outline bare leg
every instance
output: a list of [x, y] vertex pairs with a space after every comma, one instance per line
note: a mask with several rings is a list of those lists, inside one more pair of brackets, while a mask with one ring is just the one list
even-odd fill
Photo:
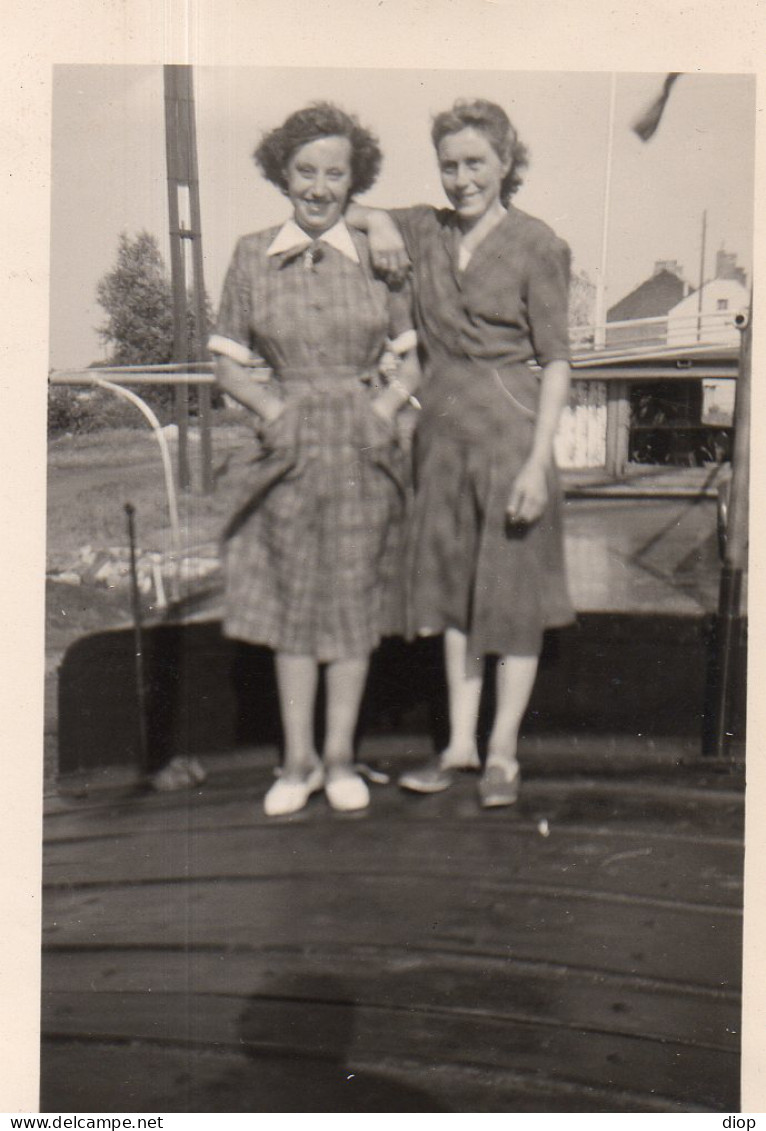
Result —
[[327, 704], [327, 729], [324, 753], [325, 766], [329, 769], [334, 768], [349, 767], [353, 760], [353, 741], [369, 666], [369, 656], [334, 661], [328, 664], [326, 672]]
[[318, 757], [314, 745], [314, 712], [318, 681], [318, 663], [314, 656], [276, 652], [276, 670], [280, 706], [285, 742], [285, 756], [283, 777], [302, 777], [317, 765]]
[[519, 729], [533, 689], [538, 667], [538, 656], [527, 656], [507, 655], [498, 660], [496, 680], [497, 698], [496, 712], [489, 742], [487, 765], [500, 765], [508, 769], [515, 764]]
[[483, 677], [483, 658], [468, 654], [466, 635], [457, 629], [451, 628], [446, 630], [444, 643], [447, 681], [449, 697], [450, 737], [448, 745], [440, 757], [443, 766], [479, 766], [476, 733]]
[[341, 811], [353, 811], [366, 809], [370, 800], [369, 790], [364, 780], [353, 770], [353, 741], [369, 665], [369, 656], [334, 661], [328, 665], [326, 673], [327, 687], [327, 729], [324, 752], [326, 796], [332, 808]]
[[469, 655], [466, 635], [457, 629], [450, 628], [446, 630], [444, 643], [449, 705], [450, 736], [448, 744], [439, 757], [423, 766], [404, 773], [399, 777], [399, 786], [417, 793], [436, 793], [448, 788], [454, 779], [453, 770], [480, 769], [476, 735], [483, 676], [483, 661], [481, 657]]

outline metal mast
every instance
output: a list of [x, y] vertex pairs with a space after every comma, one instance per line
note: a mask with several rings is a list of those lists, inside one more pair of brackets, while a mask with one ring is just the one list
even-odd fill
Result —
[[[164, 77], [167, 173], [174, 327], [174, 361], [181, 362], [206, 360], [206, 320], [199, 187], [192, 68], [187, 65], [167, 65], [163, 67]], [[211, 398], [209, 386], [200, 384], [197, 388], [202, 464], [202, 489], [206, 494], [212, 490]], [[176, 388], [176, 417], [179, 435], [178, 466], [180, 485], [186, 488], [191, 482], [188, 445], [189, 405], [188, 385], [182, 384]], [[193, 344], [189, 341], [188, 303], [191, 290], [195, 337]], [[191, 246], [191, 277], [186, 253]]]

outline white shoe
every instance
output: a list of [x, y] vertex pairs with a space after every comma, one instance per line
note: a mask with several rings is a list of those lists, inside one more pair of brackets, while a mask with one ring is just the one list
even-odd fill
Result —
[[267, 816], [283, 816], [302, 810], [306, 805], [311, 795], [320, 789], [324, 783], [324, 773], [321, 766], [316, 766], [303, 777], [280, 776], [265, 795], [263, 803], [264, 811]]
[[370, 802], [370, 795], [368, 787], [362, 778], [352, 768], [331, 771], [325, 781], [325, 792], [329, 803], [334, 810], [347, 812], [361, 810], [367, 808]]

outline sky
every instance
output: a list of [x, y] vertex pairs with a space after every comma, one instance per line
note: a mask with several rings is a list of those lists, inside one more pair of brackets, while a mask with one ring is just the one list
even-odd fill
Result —
[[[361, 200], [377, 206], [444, 202], [429, 136], [431, 116], [462, 96], [482, 96], [503, 104], [531, 153], [530, 166], [514, 203], [549, 223], [571, 246], [575, 265], [597, 281], [601, 259], [611, 78], [609, 73], [305, 68], [195, 67], [194, 77], [206, 289], [216, 307], [230, 251], [239, 235], [278, 223], [290, 213], [286, 199], [261, 177], [250, 156], [262, 133], [311, 100], [331, 99], [358, 116], [380, 138], [385, 160], [377, 183]], [[663, 75], [620, 73], [616, 79], [606, 270], [607, 306], [617, 301], [651, 274], [655, 260], [677, 259], [692, 285], [699, 280], [702, 215], [707, 210], [706, 278], [712, 274], [718, 247], [736, 252], [749, 274], [752, 264], [755, 82], [745, 75], [685, 74], [675, 85], [658, 133], [643, 144], [630, 126], [659, 90]], [[51, 223], [50, 362], [54, 368], [86, 366], [105, 354], [96, 330], [106, 317], [94, 298], [98, 279], [114, 264], [119, 232], [152, 231], [169, 263], [162, 67], [77, 65], [54, 67]]]

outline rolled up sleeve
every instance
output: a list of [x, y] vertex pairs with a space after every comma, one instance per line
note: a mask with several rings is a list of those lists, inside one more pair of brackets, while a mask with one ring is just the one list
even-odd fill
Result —
[[528, 274], [527, 307], [531, 336], [536, 358], [540, 365], [544, 366], [555, 360], [570, 361], [570, 351], [568, 325], [568, 313], [571, 255], [568, 245], [558, 237], [552, 236], [538, 242], [529, 254]]
[[227, 356], [241, 364], [246, 364], [253, 360], [251, 321], [251, 289], [245, 265], [245, 242], [239, 240], [225, 278], [215, 331], [208, 340], [208, 347], [211, 353]]

